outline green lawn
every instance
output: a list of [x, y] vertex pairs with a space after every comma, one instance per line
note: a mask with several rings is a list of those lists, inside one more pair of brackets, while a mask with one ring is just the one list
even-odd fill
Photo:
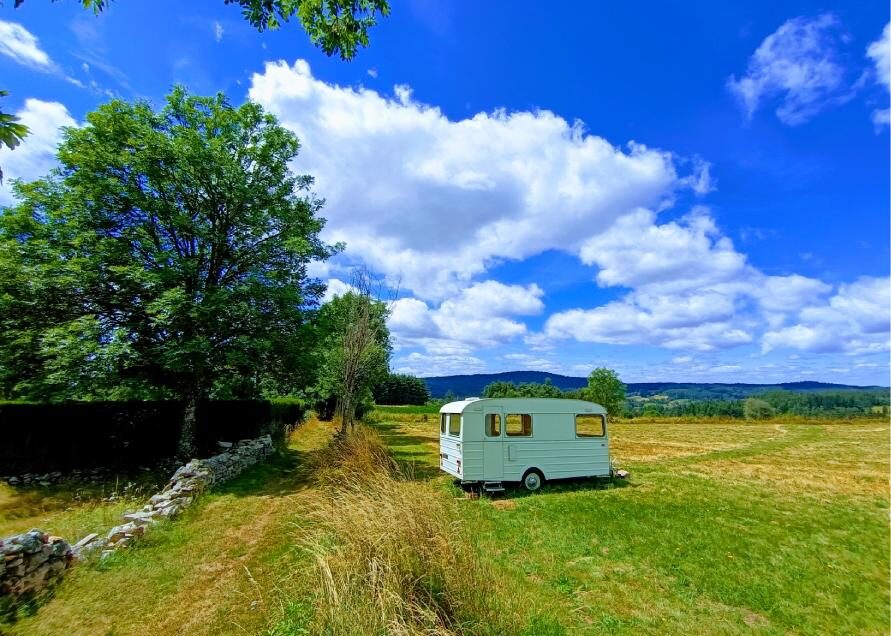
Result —
[[[273, 626], [283, 624], [298, 625], [311, 610], [300, 599], [309, 598], [312, 564], [306, 551], [301, 549], [298, 541], [306, 522], [304, 501], [314, 493], [306, 486], [305, 458], [329, 440], [332, 426], [314, 421], [302, 427], [284, 454], [252, 469], [204, 497], [179, 519], [156, 526], [136, 548], [119, 553], [104, 563], [83, 563], [74, 568], [58, 588], [56, 596], [32, 615], [13, 625], [0, 625], [0, 634], [55, 636], [89, 636], [257, 634], [276, 636], [299, 632], [268, 632]], [[1, 523], [17, 526], [43, 520], [56, 530], [82, 525], [84, 518], [94, 523], [107, 516], [109, 524], [120, 523], [119, 512], [110, 506], [86, 501], [27, 519], [0, 519]]]
[[[614, 424], [611, 430], [614, 459], [633, 474], [627, 485], [596, 486], [587, 482], [551, 484], [535, 496], [512, 490], [504, 498], [465, 502], [462, 510], [484, 549], [515, 585], [498, 593], [523, 595], [547, 608], [569, 633], [684, 634], [888, 634], [889, 601], [888, 578], [888, 425], [877, 421], [829, 424], [653, 421]], [[398, 459], [415, 464], [417, 474], [452, 487], [448, 479], [436, 476], [437, 432], [435, 422], [389, 422], [386, 413], [377, 414], [377, 425]]]
[[[616, 464], [631, 471], [631, 480], [598, 486], [585, 481], [550, 485], [532, 496], [515, 489], [496, 499], [468, 500], [438, 468], [438, 436], [435, 416], [378, 410], [370, 419], [395, 457], [410, 467], [416, 483], [404, 491], [414, 497], [442, 496], [458, 508], [458, 518], [472, 533], [492, 580], [478, 593], [510, 600], [503, 606], [523, 609], [517, 621], [524, 636], [574, 634], [887, 634], [889, 613], [888, 424], [883, 421], [805, 423], [775, 420], [754, 424], [737, 421], [634, 420], [611, 425], [611, 447]], [[309, 479], [307, 458], [328, 442], [334, 426], [313, 420], [296, 432], [288, 452], [209, 494], [180, 519], [155, 528], [145, 541], [105, 563], [79, 565], [37, 614], [0, 629], [18, 636], [93, 635], [255, 634], [265, 636], [307, 636], [317, 605], [320, 580], [307, 544], [327, 540], [323, 515], [339, 515], [329, 496]], [[116, 521], [117, 505], [75, 498], [63, 491], [0, 491], [0, 527], [10, 531], [33, 525], [73, 532]]]

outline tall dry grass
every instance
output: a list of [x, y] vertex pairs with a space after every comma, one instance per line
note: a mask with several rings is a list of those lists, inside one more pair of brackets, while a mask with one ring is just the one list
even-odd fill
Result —
[[327, 502], [321, 498], [312, 515], [323, 531], [311, 546], [316, 555], [319, 592], [316, 616], [318, 633], [348, 636], [367, 634], [422, 635], [500, 634], [514, 631], [504, 624], [513, 614], [497, 596], [495, 578], [482, 561], [471, 534], [459, 519], [456, 500], [429, 484], [410, 480], [389, 454], [375, 431], [360, 426], [343, 439], [337, 439], [315, 458], [315, 477], [321, 491], [328, 494]]

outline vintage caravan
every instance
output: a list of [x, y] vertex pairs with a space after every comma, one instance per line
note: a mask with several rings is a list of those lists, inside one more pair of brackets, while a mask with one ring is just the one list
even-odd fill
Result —
[[606, 410], [601, 405], [581, 400], [537, 398], [500, 398], [486, 399], [473, 398], [446, 404], [440, 410], [440, 469], [462, 481], [463, 485], [492, 492], [502, 491], [504, 482], [520, 482], [530, 491], [538, 490], [546, 480], [580, 477], [611, 477]]

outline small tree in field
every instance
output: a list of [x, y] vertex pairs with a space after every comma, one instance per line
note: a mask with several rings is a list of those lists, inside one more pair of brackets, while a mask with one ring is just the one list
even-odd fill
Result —
[[744, 402], [743, 410], [746, 419], [763, 419], [771, 417], [774, 415], [774, 409], [768, 402], [762, 399], [754, 398], [747, 398]]
[[157, 113], [146, 102], [111, 101], [88, 115], [84, 127], [66, 130], [57, 155], [61, 166], [42, 180], [13, 186], [19, 202], [0, 214], [0, 391], [7, 397], [37, 400], [180, 398], [185, 404], [178, 454], [186, 458], [195, 452], [198, 402], [207, 397], [257, 397], [264, 387], [309, 378], [310, 315], [325, 287], [307, 275], [307, 265], [332, 253], [318, 238], [325, 221], [317, 216], [322, 203], [306, 193], [313, 179], [293, 174], [288, 166], [300, 148], [296, 137], [253, 102], [233, 108], [223, 95], [196, 98], [177, 86]]
[[326, 334], [323, 344], [323, 361], [317, 392], [322, 398], [332, 395], [336, 397], [337, 403], [336, 411], [342, 418], [341, 435], [353, 426], [357, 409], [362, 403], [371, 401], [371, 389], [387, 376], [391, 346], [386, 320], [389, 310], [385, 303], [376, 299], [372, 293], [373, 282], [369, 273], [363, 270], [358, 270], [353, 274], [352, 289], [326, 303], [320, 311], [320, 327]]
[[596, 368], [588, 375], [588, 386], [583, 391], [587, 400], [592, 401], [603, 406], [611, 417], [617, 416], [623, 412], [626, 398], [626, 388], [615, 371], [607, 368]]

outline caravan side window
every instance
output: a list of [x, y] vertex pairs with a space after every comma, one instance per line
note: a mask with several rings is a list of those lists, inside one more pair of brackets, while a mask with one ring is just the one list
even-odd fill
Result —
[[576, 434], [577, 437], [603, 437], [605, 434], [605, 416], [597, 414], [577, 414], [575, 418]]
[[532, 415], [528, 414], [507, 414], [505, 420], [505, 431], [507, 436], [516, 437], [527, 437], [532, 435]]
[[441, 415], [440, 413], [440, 431], [443, 436], [446, 432], [446, 422], [447, 414], [442, 413]]
[[487, 437], [500, 437], [501, 433], [501, 414], [487, 414], [485, 417], [486, 420], [485, 429]]
[[461, 414], [449, 414], [449, 435], [457, 437], [460, 436], [461, 428]]

